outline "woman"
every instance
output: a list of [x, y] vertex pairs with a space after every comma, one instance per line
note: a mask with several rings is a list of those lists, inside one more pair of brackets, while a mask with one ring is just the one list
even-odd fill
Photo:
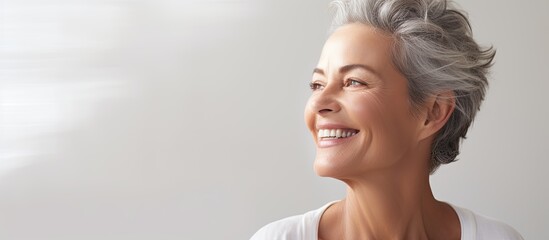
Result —
[[519, 233], [507, 225], [456, 206], [435, 199], [430, 188], [429, 177], [440, 165], [454, 161], [459, 152], [459, 141], [463, 139], [484, 97], [488, 71], [495, 53], [492, 48], [483, 49], [473, 40], [469, 23], [464, 14], [445, 1], [429, 0], [352, 0], [333, 2], [337, 8], [332, 33], [325, 44], [311, 83], [312, 94], [305, 109], [305, 120], [318, 149], [314, 165], [317, 175], [339, 179], [347, 185], [347, 196], [342, 200], [330, 203], [317, 210], [271, 223], [259, 230], [251, 239], [305, 239], [309, 240], [374, 239], [522, 239]]

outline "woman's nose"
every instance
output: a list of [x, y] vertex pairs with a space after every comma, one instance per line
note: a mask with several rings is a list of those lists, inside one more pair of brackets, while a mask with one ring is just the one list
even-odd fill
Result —
[[331, 88], [326, 88], [322, 90], [321, 91], [321, 92], [317, 94], [313, 101], [313, 110], [317, 113], [323, 115], [331, 113], [338, 112], [341, 110], [341, 106], [338, 97], [338, 93], [335, 89]]

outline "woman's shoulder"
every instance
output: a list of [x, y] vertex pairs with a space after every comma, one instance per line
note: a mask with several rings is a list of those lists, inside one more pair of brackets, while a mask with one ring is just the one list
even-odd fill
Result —
[[276, 221], [270, 223], [264, 226], [255, 233], [250, 240], [302, 240], [317, 239], [318, 225], [320, 218], [327, 207], [335, 202], [331, 202], [318, 209], [310, 211], [304, 214], [289, 217]]
[[507, 224], [493, 218], [478, 214], [468, 209], [452, 205], [451, 205], [454, 209], [458, 215], [461, 224], [462, 238], [460, 238], [464, 240], [471, 239], [486, 240], [490, 239], [511, 240], [523, 240], [523, 237], [514, 228]]
[[303, 231], [308, 226], [302, 226], [305, 218], [305, 214], [285, 218], [268, 224], [259, 229], [252, 237], [250, 240], [264, 240], [268, 239], [287, 240], [297, 240], [301, 236]]

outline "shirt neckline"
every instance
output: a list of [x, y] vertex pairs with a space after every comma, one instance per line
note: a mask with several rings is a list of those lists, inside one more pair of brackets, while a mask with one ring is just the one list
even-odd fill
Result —
[[[471, 226], [464, 226], [465, 222], [466, 223], [472, 224], [472, 221], [466, 221], [471, 219], [466, 210], [452, 204], [444, 202], [450, 206], [454, 211], [458, 217], [458, 219], [460, 226], [460, 240], [467, 239], [472, 239], [474, 238], [467, 238], [476, 231], [471, 232], [465, 231]], [[335, 200], [326, 204], [320, 208], [315, 211], [313, 216], [315, 220], [314, 223], [315, 224], [314, 231], [311, 235], [311, 240], [318, 240], [318, 234], [320, 221], [323, 215], [328, 208], [332, 205], [342, 200]]]

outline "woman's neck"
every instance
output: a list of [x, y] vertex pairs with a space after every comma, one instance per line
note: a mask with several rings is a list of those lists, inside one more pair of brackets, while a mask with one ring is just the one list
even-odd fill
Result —
[[344, 239], [348, 240], [357, 239], [459, 239], [459, 221], [450, 206], [435, 199], [432, 193], [429, 183], [429, 174], [410, 171], [410, 169], [399, 171], [394, 169], [390, 172], [380, 172], [356, 179], [348, 180], [343, 180], [348, 186], [346, 198], [330, 207], [322, 217], [319, 229], [319, 236], [323, 239]]
[[424, 192], [425, 186], [421, 183], [417, 181], [413, 181], [405, 186], [398, 184], [398, 179], [391, 178], [391, 181], [381, 179], [373, 180], [368, 180], [368, 182], [354, 182], [349, 185], [347, 192], [347, 197], [343, 200], [341, 205], [342, 229], [346, 235], [346, 239], [364, 239], [364, 237], [371, 239], [409, 239], [413, 238], [422, 239], [427, 239], [424, 223], [423, 200], [435, 200], [432, 196], [421, 196]]

